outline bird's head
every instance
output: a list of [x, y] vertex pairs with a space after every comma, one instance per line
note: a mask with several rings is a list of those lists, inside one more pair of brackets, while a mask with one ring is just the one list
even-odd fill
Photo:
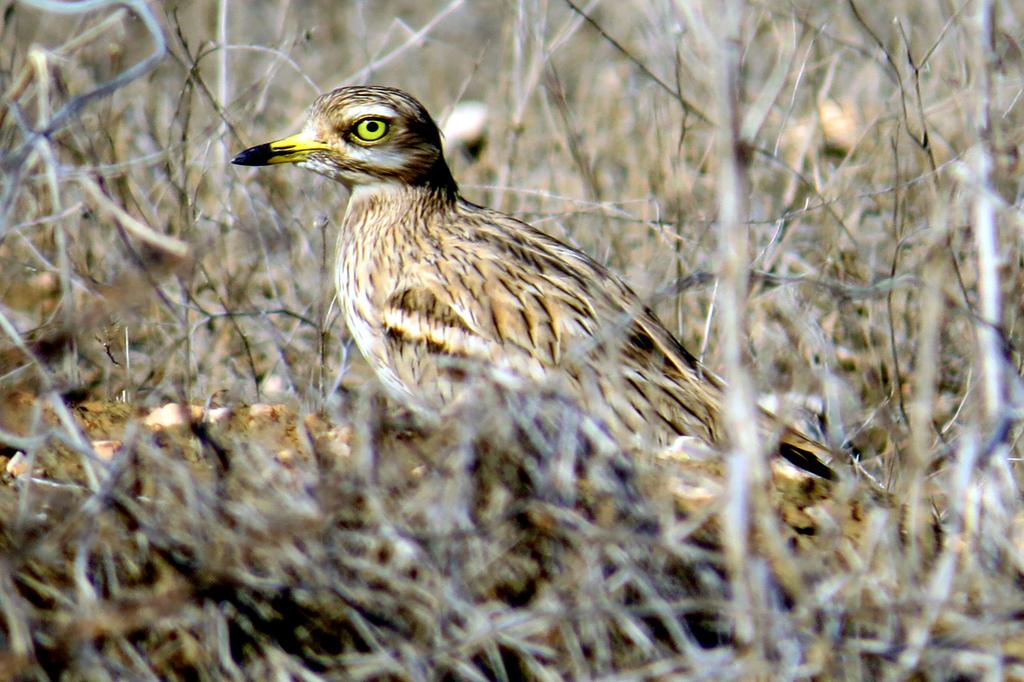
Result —
[[236, 156], [231, 163], [252, 166], [291, 163], [314, 171], [344, 184], [349, 188], [377, 184], [394, 184], [423, 187], [454, 197], [457, 189], [443, 156], [440, 133], [426, 109], [414, 98], [400, 90], [379, 86], [355, 86], [336, 89], [317, 98], [310, 109], [305, 127], [297, 134], [247, 149]]

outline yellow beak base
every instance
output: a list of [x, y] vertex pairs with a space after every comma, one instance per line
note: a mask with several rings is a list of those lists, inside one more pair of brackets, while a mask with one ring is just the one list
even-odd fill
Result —
[[329, 146], [312, 138], [308, 133], [302, 132], [273, 142], [252, 147], [239, 153], [231, 162], [236, 165], [253, 166], [261, 166], [285, 163], [294, 163], [304, 160], [311, 152], [329, 150]]

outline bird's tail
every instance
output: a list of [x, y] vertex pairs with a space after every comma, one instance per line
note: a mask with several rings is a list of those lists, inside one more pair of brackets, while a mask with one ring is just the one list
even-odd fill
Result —
[[832, 459], [834, 453], [826, 446], [800, 433], [791, 427], [787, 427], [782, 433], [779, 444], [779, 454], [791, 463], [804, 470], [827, 480], [836, 480], [836, 474], [825, 461]]

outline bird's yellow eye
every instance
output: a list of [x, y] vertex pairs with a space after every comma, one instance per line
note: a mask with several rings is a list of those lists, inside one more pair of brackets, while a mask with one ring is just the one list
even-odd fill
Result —
[[380, 140], [388, 133], [389, 125], [386, 120], [378, 118], [364, 118], [357, 123], [353, 130], [356, 137], [363, 142], [375, 142]]

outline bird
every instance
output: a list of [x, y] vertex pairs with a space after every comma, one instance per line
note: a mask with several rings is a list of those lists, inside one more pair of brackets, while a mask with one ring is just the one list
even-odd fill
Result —
[[[385, 86], [345, 86], [318, 96], [310, 107], [304, 127], [294, 135], [243, 150], [231, 162], [243, 166], [293, 164], [336, 181], [350, 190], [337, 241], [336, 288], [348, 333], [389, 394], [415, 411], [437, 414], [461, 398], [476, 366], [525, 382], [557, 387], [598, 420], [623, 447], [666, 447], [691, 437], [714, 448], [728, 443], [724, 413], [724, 383], [692, 355], [623, 279], [582, 251], [510, 215], [472, 203], [462, 196], [445, 158], [439, 128], [423, 105], [405, 91]], [[822, 478], [833, 479], [836, 473], [822, 459], [831, 459], [832, 451], [799, 429], [762, 410], [759, 429], [777, 439], [775, 451], [795, 465]]]

